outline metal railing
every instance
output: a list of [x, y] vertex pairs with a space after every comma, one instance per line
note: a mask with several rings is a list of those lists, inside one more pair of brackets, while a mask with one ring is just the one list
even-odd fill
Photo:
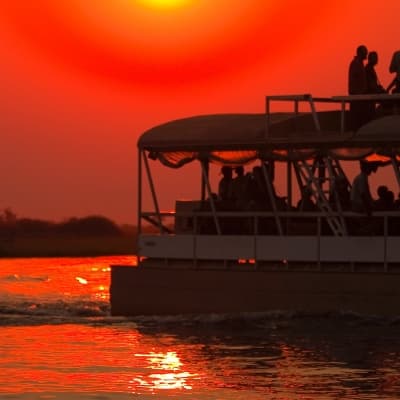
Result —
[[[213, 213], [209, 211], [197, 211], [177, 214], [171, 212], [161, 213], [162, 219], [172, 219], [170, 224], [164, 225], [170, 228], [148, 234], [151, 236], [192, 236], [193, 250], [193, 263], [198, 262], [198, 242], [200, 237], [207, 237], [211, 244], [213, 236], [217, 242], [223, 239], [227, 244], [230, 237], [253, 238], [254, 254], [253, 263], [257, 266], [266, 259], [257, 258], [258, 251], [257, 247], [260, 239], [274, 237], [291, 244], [295, 243], [300, 237], [312, 239], [316, 249], [315, 258], [308, 260], [311, 270], [315, 269], [312, 265], [316, 266], [320, 269], [325, 260], [321, 258], [320, 250], [323, 241], [337, 240], [342, 244], [353, 238], [358, 243], [367, 243], [366, 248], [354, 249], [354, 254], [350, 257], [351, 261], [339, 261], [335, 263], [350, 265], [350, 271], [355, 271], [354, 264], [374, 264], [379, 266], [378, 270], [389, 271], [389, 264], [400, 264], [400, 211], [384, 212], [376, 212], [370, 217], [352, 212], [342, 212], [343, 216], [346, 220], [350, 236], [346, 238], [334, 236], [329, 230], [325, 216], [320, 212], [309, 212], [287, 211], [278, 212], [281, 219], [284, 232], [283, 236], [278, 235], [277, 229], [273, 226], [274, 212], [262, 211], [252, 212], [218, 211], [217, 216], [220, 221], [221, 234], [219, 236], [212, 226]], [[368, 243], [376, 243], [379, 237], [379, 251], [382, 256], [376, 257], [375, 261], [366, 261], [365, 253], [369, 250]], [[282, 259], [278, 259], [273, 261], [284, 263], [286, 267], [289, 263], [299, 264], [293, 260], [288, 262]], [[142, 213], [142, 217], [147, 220], [155, 213]], [[179, 225], [179, 218], [185, 220], [185, 226]], [[235, 257], [226, 257], [226, 261], [235, 261]], [[360, 260], [356, 260], [357, 250], [360, 254]], [[387, 253], [390, 246], [392, 255]], [[346, 259], [346, 257], [338, 257], [338, 259]], [[331, 265], [336, 261], [330, 260]], [[175, 256], [179, 260], [179, 253]], [[145, 233], [141, 236], [146, 237]]]
[[318, 132], [322, 131], [315, 104], [320, 103], [340, 104], [340, 119], [340, 130], [343, 134], [346, 130], [346, 117], [345, 119], [347, 105], [353, 102], [373, 102], [377, 103], [384, 102], [388, 102], [392, 104], [393, 108], [393, 113], [398, 114], [400, 110], [400, 94], [394, 93], [396, 94], [374, 94], [350, 95], [326, 97], [314, 97], [310, 94], [275, 95], [266, 96], [266, 115], [267, 119], [266, 124], [266, 137], [268, 137], [271, 121], [270, 122], [271, 106], [271, 102], [293, 102], [293, 115], [299, 115], [299, 107], [300, 103], [308, 103], [314, 123], [315, 130]]

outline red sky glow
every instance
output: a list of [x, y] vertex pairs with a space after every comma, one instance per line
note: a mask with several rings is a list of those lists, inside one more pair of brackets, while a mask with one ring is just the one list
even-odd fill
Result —
[[[385, 86], [391, 78], [388, 69], [391, 54], [400, 47], [397, 16], [400, 10], [399, 0], [388, 0], [379, 3], [370, 1], [258, 0], [105, 0], [35, 1], [21, 0], [0, 2], [0, 50], [2, 57], [0, 68], [0, 102], [2, 113], [0, 124], [2, 135], [0, 180], [2, 184], [0, 208], [10, 207], [20, 216], [59, 220], [67, 217], [101, 213], [119, 222], [136, 223], [136, 142], [140, 133], [156, 124], [175, 118], [199, 114], [225, 112], [263, 112], [265, 95], [281, 93], [310, 93], [320, 96], [346, 93], [347, 68], [357, 46], [363, 43], [380, 54], [378, 73]], [[188, 188], [186, 172], [176, 180]], [[171, 173], [156, 168], [160, 181]], [[172, 192], [161, 184], [161, 191]], [[199, 191], [195, 185], [193, 197]]]

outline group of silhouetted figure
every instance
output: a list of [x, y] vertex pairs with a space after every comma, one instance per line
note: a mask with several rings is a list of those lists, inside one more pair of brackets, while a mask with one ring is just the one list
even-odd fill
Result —
[[[243, 166], [232, 167], [224, 165], [221, 169], [222, 177], [218, 186], [218, 194], [214, 196], [214, 200], [220, 205], [219, 209], [227, 211], [318, 211], [319, 207], [313, 199], [313, 193], [310, 187], [304, 186], [301, 191], [301, 196], [295, 208], [288, 205], [285, 197], [278, 196], [273, 183], [274, 179], [274, 171], [273, 162], [265, 162], [263, 172], [263, 166], [254, 166], [251, 172], [246, 173]], [[334, 177], [328, 201], [333, 211], [352, 211], [370, 215], [371, 211], [390, 211], [400, 209], [400, 197], [396, 200], [393, 192], [384, 185], [379, 186], [377, 192], [378, 197], [375, 201], [370, 192], [368, 178], [372, 172], [376, 172], [379, 164], [372, 162], [360, 161], [360, 172], [354, 179], [351, 186], [344, 175], [338, 175]]]
[[330, 200], [332, 204], [332, 208], [335, 209], [334, 202], [337, 200], [342, 211], [352, 211], [370, 216], [374, 211], [392, 211], [396, 210], [400, 211], [400, 192], [397, 200], [393, 191], [389, 189], [386, 185], [380, 185], [377, 189], [377, 198], [374, 198], [371, 194], [368, 178], [372, 172], [376, 172], [378, 168], [378, 164], [374, 162], [361, 161], [360, 163], [360, 172], [354, 179], [350, 188], [346, 179], [342, 176], [335, 177], [335, 183], [331, 195]]
[[217, 199], [220, 200], [222, 208], [226, 210], [255, 211], [273, 211], [275, 206], [277, 210], [287, 210], [287, 205], [285, 199], [277, 195], [273, 184], [274, 178], [274, 162], [266, 162], [261, 166], [254, 166], [251, 172], [245, 173], [244, 166], [238, 166], [234, 168], [225, 165], [221, 169], [222, 178], [219, 183]]
[[376, 172], [377, 168], [376, 164], [363, 161], [360, 161], [360, 172], [354, 179], [351, 191], [351, 210], [357, 212], [369, 215], [374, 211], [387, 211], [400, 210], [400, 196], [396, 199], [393, 191], [392, 191], [385, 185], [378, 186], [377, 191], [377, 197], [375, 200], [371, 194], [368, 179], [368, 178], [372, 172]]
[[[218, 194], [213, 194], [213, 201], [216, 211], [259, 211], [280, 212], [284, 211], [297, 212], [319, 212], [323, 209], [317, 201], [319, 194], [313, 192], [311, 187], [303, 186], [301, 190], [301, 196], [296, 206], [289, 205], [285, 197], [278, 196], [274, 187], [274, 163], [270, 161], [254, 167], [251, 172], [246, 173], [243, 166], [230, 167], [225, 165], [221, 169], [221, 178], [218, 187]], [[400, 211], [400, 196], [396, 199], [393, 191], [384, 185], [378, 186], [376, 199], [371, 195], [368, 178], [372, 172], [376, 172], [379, 164], [372, 162], [360, 161], [360, 172], [354, 179], [351, 186], [344, 175], [335, 175], [327, 200], [332, 212], [345, 212], [352, 211], [360, 214], [360, 216], [347, 218], [348, 224], [353, 233], [369, 231], [369, 234], [383, 234], [383, 217], [376, 214], [371, 218], [373, 213], [383, 211]], [[224, 234], [242, 234], [254, 232], [254, 220], [250, 218], [224, 216], [219, 218], [221, 229]], [[299, 219], [291, 214], [292, 228], [299, 234], [315, 234], [317, 217], [305, 217], [304, 213]], [[257, 231], [261, 234], [277, 234], [276, 220], [272, 215], [259, 217]], [[202, 233], [215, 233], [215, 221], [210, 217], [206, 217], [202, 220], [201, 229]], [[395, 218], [396, 222], [395, 230], [400, 232], [400, 218]], [[324, 222], [323, 234], [332, 233]], [[211, 211], [209, 201], [203, 211]], [[281, 218], [285, 219], [284, 214], [279, 214]]]
[[[394, 73], [395, 77], [386, 88], [381, 84], [375, 68], [378, 63], [378, 53], [375, 51], [368, 52], [366, 45], [361, 45], [357, 47], [356, 55], [349, 65], [348, 84], [348, 94], [353, 95], [378, 94], [391, 94], [400, 93], [400, 51], [394, 52], [389, 67], [390, 73]], [[393, 102], [383, 101], [377, 103], [373, 101], [355, 101], [350, 103], [350, 121], [352, 130], [356, 130], [366, 123], [379, 116], [391, 113], [393, 108]], [[366, 66], [363, 64], [367, 60]]]
[[[274, 170], [274, 162], [270, 161], [254, 167], [247, 174], [243, 166], [223, 166], [220, 172], [222, 176], [218, 186], [218, 193], [213, 194], [212, 198], [216, 211], [285, 211], [289, 209], [285, 198], [277, 195], [273, 184], [275, 171]], [[229, 217], [220, 217], [219, 220], [223, 233], [233, 234], [248, 233], [252, 232], [253, 219]], [[273, 217], [267, 217], [265, 218], [260, 218], [260, 223], [258, 229], [260, 233], [275, 233]], [[215, 231], [215, 224], [212, 218], [203, 218], [201, 229], [202, 233], [210, 233]], [[210, 206], [210, 200], [202, 208], [203, 211], [211, 211]]]

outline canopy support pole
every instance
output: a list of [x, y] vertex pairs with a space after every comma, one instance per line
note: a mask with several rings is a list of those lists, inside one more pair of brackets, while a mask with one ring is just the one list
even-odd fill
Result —
[[329, 180], [330, 184], [329, 187], [330, 193], [334, 196], [336, 208], [339, 214], [339, 219], [341, 224], [343, 228], [343, 232], [347, 237], [347, 228], [345, 219], [343, 215], [343, 211], [341, 203], [338, 195], [333, 184], [338, 174], [336, 174], [332, 160], [326, 157], [325, 161], [327, 166], [329, 176]]
[[[138, 149], [138, 178], [137, 185], [138, 195], [137, 214], [138, 212], [137, 218], [137, 222], [138, 236], [142, 235], [141, 234], [142, 228], [142, 220], [141, 216], [142, 210], [142, 150]], [[141, 258], [140, 251], [140, 246], [137, 246], [136, 256], [137, 258], [137, 264], [139, 267]]]
[[[201, 175], [201, 200], [204, 201], [205, 201], [206, 197], [206, 181], [204, 178], [203, 172]], [[202, 166], [204, 166], [207, 178], [208, 181], [209, 173], [209, 161], [207, 160], [201, 160], [200, 162]]]
[[292, 163], [293, 162], [289, 161], [287, 163], [287, 199], [288, 209], [291, 210], [293, 206], [293, 199], [292, 180]]
[[155, 190], [150, 168], [149, 166], [147, 154], [143, 153], [143, 157], [146, 171], [150, 188], [154, 205], [157, 216], [158, 225], [160, 230], [160, 233], [164, 233], [159, 206], [158, 201]]
[[279, 235], [282, 236], [283, 234], [282, 224], [278, 215], [278, 212], [276, 204], [276, 200], [273, 189], [271, 180], [269, 174], [267, 170], [264, 162], [262, 162], [262, 168], [266, 184], [272, 207], [274, 214], [274, 216]]
[[400, 175], [399, 166], [395, 155], [392, 155], [391, 158], [391, 162], [396, 176], [397, 182], [400, 188]]
[[207, 190], [214, 221], [216, 229], [218, 235], [221, 235], [221, 231], [218, 218], [216, 213], [216, 209], [214, 199], [212, 195], [212, 191], [211, 188], [206, 169], [203, 163], [201, 163], [201, 167], [202, 171], [203, 179], [206, 185]]

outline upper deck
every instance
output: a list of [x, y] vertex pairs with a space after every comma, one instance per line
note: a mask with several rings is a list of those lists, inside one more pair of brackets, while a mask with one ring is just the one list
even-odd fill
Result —
[[[372, 121], [354, 132], [348, 129], [349, 112], [345, 108], [350, 101], [386, 101], [395, 104], [400, 101], [400, 94], [394, 95], [366, 95], [340, 96], [329, 98], [314, 98], [310, 95], [267, 96], [266, 101], [266, 113], [254, 114], [222, 114], [195, 116], [168, 122], [155, 127], [143, 133], [138, 142], [139, 149], [151, 152], [152, 157], [166, 163], [170, 162], [178, 164], [205, 157], [214, 158], [223, 162], [242, 163], [243, 157], [253, 159], [264, 153], [264, 158], [280, 159], [290, 157], [298, 159], [302, 157], [300, 150], [306, 150], [305, 155], [309, 158], [309, 151], [317, 150], [321, 154], [329, 154], [333, 152], [336, 158], [362, 158], [371, 153], [385, 155], [389, 152], [397, 152], [400, 145], [400, 115], [395, 113]], [[285, 112], [271, 113], [272, 103], [281, 101], [293, 103], [293, 112]], [[339, 110], [318, 112], [315, 107], [319, 103], [337, 105]], [[299, 112], [299, 103], [309, 103], [311, 112]], [[233, 152], [248, 152], [234, 157]], [[298, 149], [297, 154], [292, 154], [287, 150]], [[342, 155], [344, 149], [353, 149]], [[364, 149], [361, 153], [353, 150]]]

